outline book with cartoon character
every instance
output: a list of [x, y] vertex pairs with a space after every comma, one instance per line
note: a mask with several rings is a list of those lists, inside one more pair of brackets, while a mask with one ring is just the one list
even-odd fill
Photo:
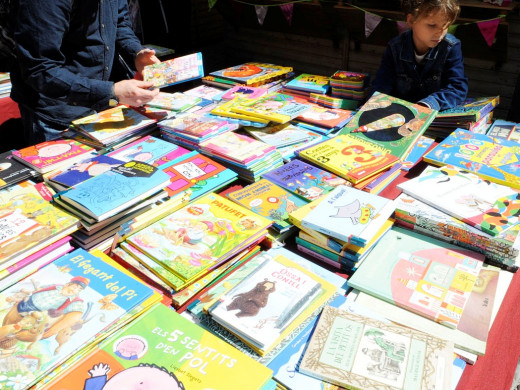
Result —
[[167, 155], [171, 157], [173, 153], [176, 156], [187, 152], [187, 150], [160, 138], [148, 135], [135, 140], [135, 141], [114, 150], [106, 154], [106, 156], [125, 162], [128, 162], [133, 160], [150, 163], [154, 162], [163, 156]]
[[307, 130], [289, 123], [285, 123], [265, 127], [263, 128], [250, 127], [248, 126], [244, 128], [246, 132], [255, 138], [267, 144], [272, 145], [278, 148], [303, 142], [309, 140], [314, 136]]
[[329, 89], [329, 77], [321, 75], [302, 73], [286, 83], [284, 87], [288, 89], [293, 89], [297, 91], [312, 92], [316, 93], [323, 94], [327, 93]]
[[278, 79], [283, 78], [293, 70], [292, 67], [288, 67], [271, 64], [252, 62], [242, 64], [211, 72], [209, 75], [214, 77], [232, 81], [249, 86], [257, 86], [265, 84]]
[[353, 114], [352, 111], [339, 108], [328, 108], [315, 104], [311, 104], [309, 109], [304, 112], [295, 119], [302, 122], [312, 124], [329, 129], [338, 128], [342, 127], [349, 121]]
[[348, 281], [349, 286], [440, 323], [451, 328], [457, 327], [483, 264], [484, 255], [405, 229], [395, 227], [385, 234]]
[[261, 265], [233, 288], [219, 298], [218, 302], [210, 308], [209, 313], [214, 320], [228, 329], [255, 349], [262, 350], [269, 349], [290, 327], [303, 320], [302, 313], [317, 299], [323, 300], [324, 292], [333, 286], [329, 282], [282, 255], [276, 255]]
[[21, 281], [0, 293], [0, 349], [2, 353], [0, 385], [2, 389], [11, 389], [10, 383], [16, 383], [21, 388], [28, 388], [43, 376], [77, 351], [102, 338], [125, 322], [124, 317], [134, 308], [141, 305], [155, 293], [152, 289], [124, 272], [107, 257], [101, 258], [78, 248], [77, 250], [63, 256]]
[[198, 79], [204, 76], [202, 53], [198, 52], [182, 56], [145, 66], [142, 73], [144, 81], [153, 81], [154, 87], [161, 88], [192, 80]]
[[126, 239], [129, 243], [168, 269], [183, 280], [187, 282], [212, 269], [264, 235], [272, 222], [261, 216], [223, 197], [213, 193], [209, 193], [136, 233]]
[[447, 137], [423, 157], [424, 161], [434, 165], [441, 166], [449, 164], [474, 173], [487, 180], [515, 188], [520, 190], [520, 151], [518, 142], [504, 139], [490, 137], [487, 135], [474, 133], [470, 131], [460, 129], [456, 129]]
[[388, 389], [449, 389], [451, 384], [451, 369], [453, 358], [453, 343], [403, 326], [388, 323], [365, 316], [352, 313], [348, 310], [327, 306], [321, 315], [299, 367], [301, 373], [350, 389], [365, 389], [369, 388]]
[[520, 193], [517, 189], [484, 180], [475, 174], [450, 165], [440, 167], [428, 166], [419, 176], [399, 184], [398, 188], [405, 193], [474, 227], [492, 236], [496, 236], [520, 222]]
[[390, 217], [395, 209], [394, 201], [350, 187], [340, 185], [321, 199], [319, 203], [302, 219], [301, 224], [305, 227], [343, 241], [363, 247], [375, 236]]
[[226, 131], [232, 131], [238, 129], [238, 124], [233, 122], [207, 113], [202, 114], [196, 113], [188, 113], [179, 117], [162, 121], [159, 124], [160, 129], [164, 132], [171, 133], [172, 136], [178, 136], [188, 138], [188, 139], [197, 143]]
[[187, 95], [181, 92], [170, 93], [166, 92], [158, 92], [160, 93], [150, 101], [145, 104], [149, 106], [170, 110], [178, 112], [182, 112], [187, 110], [193, 107], [202, 101], [202, 99], [198, 97], [190, 95]]
[[406, 158], [410, 150], [431, 123], [437, 114], [435, 110], [381, 93], [376, 92], [357, 112], [339, 134], [349, 134], [360, 139], [374, 143], [386, 148], [388, 152], [402, 160]]
[[274, 228], [282, 233], [294, 226], [288, 220], [290, 213], [308, 202], [300, 198], [266, 179], [260, 179], [260, 180], [247, 186], [242, 189], [233, 192], [227, 195], [233, 201], [261, 215], [274, 221]]
[[201, 390], [205, 389], [226, 390], [230, 388], [260, 390], [272, 378], [272, 371], [199, 326], [191, 322], [164, 305], [157, 305], [128, 326], [104, 341], [91, 352], [77, 362], [47, 387], [48, 390], [66, 389], [73, 390], [86, 390], [133, 389], [138, 387], [143, 390]]
[[11, 151], [7, 151], [9, 152], [0, 153], [0, 189], [7, 187], [25, 180], [31, 179], [38, 176], [38, 172], [34, 169], [28, 167], [27, 165], [20, 162], [15, 159]]

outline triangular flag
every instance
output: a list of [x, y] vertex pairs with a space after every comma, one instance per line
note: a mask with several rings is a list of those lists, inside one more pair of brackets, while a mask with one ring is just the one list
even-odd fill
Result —
[[368, 38], [381, 21], [383, 19], [379, 16], [371, 13], [365, 12], [365, 37]]
[[477, 24], [480, 30], [482, 35], [486, 41], [489, 47], [490, 46], [491, 47], [495, 39], [497, 29], [501, 19], [497, 17], [497, 19], [479, 22]]
[[283, 14], [289, 25], [293, 24], [292, 23], [292, 20], [294, 4], [292, 3], [288, 4], [285, 4], [280, 6], [281, 9]]
[[397, 27], [399, 34], [400, 34], [409, 29], [409, 27], [407, 23], [402, 21], [397, 21]]
[[255, 4], [255, 8], [259, 24], [262, 25], [265, 19], [267, 12], [267, 6], [256, 6]]
[[455, 35], [457, 29], [459, 25], [455, 24], [451, 24], [453, 25], [450, 25], [448, 29], [448, 33], [453, 34], [451, 35]]
[[208, 4], [210, 11], [213, 8], [217, 1], [218, 0], [208, 0]]

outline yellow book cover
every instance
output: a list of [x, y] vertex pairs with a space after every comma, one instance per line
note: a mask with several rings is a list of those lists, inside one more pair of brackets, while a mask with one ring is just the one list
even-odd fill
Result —
[[218, 105], [213, 109], [211, 111], [212, 114], [219, 116], [228, 117], [232, 118], [245, 120], [264, 124], [268, 124], [269, 120], [246, 114], [237, 113], [232, 110], [234, 106], [238, 105], [248, 99], [239, 97], [235, 97], [235, 98], [231, 100]]

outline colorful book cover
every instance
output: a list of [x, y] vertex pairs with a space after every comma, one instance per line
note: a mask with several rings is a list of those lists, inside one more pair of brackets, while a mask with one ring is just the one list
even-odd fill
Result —
[[169, 175], [157, 168], [144, 162], [130, 161], [81, 183], [57, 195], [63, 201], [79, 209], [86, 214], [100, 221], [118, 213], [126, 208], [159, 191], [169, 184]]
[[230, 107], [231, 111], [238, 113], [271, 121], [278, 123], [285, 123], [295, 118], [300, 115], [309, 108], [309, 105], [295, 102], [293, 96], [279, 93], [273, 92], [259, 98], [246, 100]]
[[196, 96], [205, 99], [209, 100], [218, 101], [222, 100], [222, 95], [227, 91], [221, 89], [206, 85], [202, 85], [195, 87], [183, 92], [187, 95]]
[[45, 173], [59, 168], [67, 164], [72, 164], [79, 159], [85, 158], [95, 150], [91, 147], [83, 144], [74, 140], [57, 139], [57, 140], [47, 141], [12, 152], [13, 158], [25, 164], [41, 173]]
[[72, 124], [85, 136], [93, 140], [104, 144], [108, 144], [116, 140], [124, 138], [139, 131], [144, 128], [155, 124], [156, 120], [147, 117], [132, 108], [124, 106], [117, 106], [83, 118], [73, 121]]
[[158, 92], [160, 93], [150, 101], [146, 103], [149, 106], [171, 110], [179, 112], [185, 111], [201, 102], [201, 98], [185, 94], [181, 92], [170, 93], [164, 92]]
[[184, 191], [189, 190], [191, 200], [196, 199], [206, 193], [214, 191], [231, 182], [237, 178], [237, 173], [210, 159], [210, 158], [195, 151], [193, 151], [176, 160], [176, 163], [161, 169], [170, 176], [170, 182], [165, 189], [170, 197], [171, 197]]
[[405, 171], [409, 170], [418, 163], [420, 159], [424, 156], [434, 143], [435, 139], [425, 136], [421, 136], [417, 141], [410, 151], [410, 152], [403, 162], [401, 169]]
[[282, 147], [276, 148], [281, 155], [284, 161], [288, 162], [296, 158], [296, 154], [301, 150], [304, 149], [328, 139], [326, 136], [318, 132], [312, 131], [307, 129], [303, 129], [308, 133], [310, 137], [308, 140], [289, 145]]
[[260, 179], [260, 180], [247, 186], [240, 190], [228, 194], [229, 198], [254, 212], [274, 221], [274, 226], [278, 231], [282, 232], [294, 226], [288, 220], [289, 214], [293, 211], [306, 204], [307, 202], [266, 179]]
[[284, 77], [293, 70], [292, 67], [287, 67], [270, 64], [251, 62], [250, 62], [216, 71], [210, 73], [210, 76], [230, 80], [250, 86], [256, 86], [265, 84], [279, 78]]
[[249, 125], [259, 125], [260, 127], [269, 123], [269, 120], [247, 114], [244, 114], [233, 111], [234, 107], [239, 105], [247, 99], [240, 97], [236, 97], [229, 101], [220, 104], [211, 110], [212, 114], [223, 117], [227, 117], [237, 119], [243, 121]]
[[520, 189], [520, 177], [518, 174], [520, 155], [517, 142], [496, 138], [492, 138], [483, 134], [478, 134], [457, 128], [433, 149], [423, 157], [424, 161], [436, 165], [441, 166], [449, 164], [477, 174], [481, 177], [497, 183]]
[[304, 73], [297, 76], [285, 84], [286, 88], [316, 93], [324, 94], [328, 92], [329, 88], [329, 77], [325, 76]]
[[0, 190], [0, 268], [5, 268], [22, 259], [78, 229], [79, 219], [61, 210], [50, 203], [51, 194], [44, 184], [35, 184], [29, 181], [25, 181]]
[[145, 67], [142, 72], [144, 81], [150, 81], [154, 83], [154, 87], [160, 88], [177, 84], [183, 82], [201, 78], [204, 76], [202, 53], [198, 52], [164, 61], [146, 66]]
[[271, 225], [270, 221], [233, 202], [214, 193], [209, 193], [127, 238], [128, 242], [172, 271], [184, 280], [190, 280], [238, 251], [245, 245], [262, 235], [266, 228]]
[[339, 185], [350, 185], [346, 180], [328, 171], [309, 164], [296, 158], [280, 167], [272, 170], [264, 174], [263, 177], [283, 188], [308, 200], [313, 201], [330, 192]]
[[395, 227], [385, 234], [348, 281], [349, 286], [440, 323], [451, 328], [457, 328], [458, 324], [477, 278], [483, 265], [484, 255], [468, 250], [410, 231]]
[[254, 99], [262, 96], [268, 93], [267, 88], [258, 87], [254, 87], [243, 85], [236, 85], [228, 90], [222, 95], [222, 99], [229, 100], [233, 99], [238, 96], [249, 99]]
[[38, 175], [35, 169], [30, 168], [26, 165], [21, 163], [14, 158], [11, 151], [8, 152], [0, 153], [0, 190], [6, 187], [20, 182], [26, 180], [30, 179]]
[[491, 97], [468, 98], [461, 104], [451, 109], [440, 111], [437, 116], [434, 122], [449, 120], [463, 120], [475, 122], [479, 120], [483, 116], [490, 112], [500, 103], [500, 96], [489, 96]]
[[233, 132], [225, 132], [200, 143], [202, 151], [207, 151], [210, 153], [235, 162], [244, 165], [260, 159], [276, 149], [275, 147], [254, 139], [250, 137]]
[[302, 221], [303, 226], [356, 245], [364, 247], [381, 228], [390, 217], [395, 209], [394, 201], [350, 187], [340, 185], [322, 198], [324, 199], [304, 217]]
[[360, 90], [366, 87], [370, 79], [370, 74], [367, 73], [338, 70], [330, 78], [330, 85], [337, 88], [353, 90]]
[[166, 120], [160, 122], [159, 127], [166, 130], [184, 134], [196, 140], [206, 138], [220, 133], [226, 131], [232, 131], [238, 129], [238, 124], [218, 117], [213, 115], [207, 114], [190, 113], [179, 117]]
[[141, 137], [135, 141], [108, 153], [106, 155], [112, 158], [126, 162], [133, 161], [140, 161], [149, 163], [160, 158], [161, 157], [179, 149], [179, 146], [176, 145], [162, 139], [149, 135]]
[[352, 136], [352, 134], [345, 134], [336, 136], [323, 142], [300, 151], [298, 154], [301, 158], [309, 161], [348, 180], [354, 184], [364, 179], [367, 179], [397, 163], [400, 159], [389, 153], [382, 147], [370, 141]]
[[517, 123], [498, 119], [493, 121], [493, 122], [486, 131], [486, 135], [493, 138], [500, 138], [510, 140], [516, 129]]
[[[42, 376], [77, 351], [103, 337], [103, 332], [116, 325], [120, 318], [152, 296], [152, 289], [124, 273], [106, 257], [102, 259], [81, 249], [77, 249], [38, 271], [28, 278], [0, 293], [0, 299], [5, 309], [1, 311], [0, 343], [5, 354], [2, 360], [2, 388], [27, 388]], [[10, 383], [17, 383], [19, 387], [10, 387]]]
[[378, 175], [372, 180], [370, 182], [363, 185], [362, 190], [374, 194], [378, 194], [392, 182], [400, 175], [401, 171], [402, 163], [397, 163], [388, 169], [389, 170], [384, 171]]
[[520, 195], [519, 191], [508, 186], [498, 184], [483, 180], [477, 175], [449, 165], [441, 167], [428, 166], [420, 175], [405, 182], [399, 184], [397, 188], [409, 195], [422, 201], [494, 237], [520, 222]]
[[292, 321], [296, 319], [300, 314], [320, 292], [322, 282], [327, 283], [282, 255], [278, 255], [263, 264], [231, 290], [219, 298], [219, 302], [210, 309], [211, 317], [246, 341], [261, 348], [266, 348], [272, 345]]
[[264, 127], [265, 128], [245, 127], [246, 132], [258, 140], [278, 148], [303, 142], [309, 140], [312, 136], [309, 131], [289, 123], [282, 124], [278, 124]]
[[163, 305], [157, 305], [141, 317], [105, 341], [76, 363], [50, 386], [48, 390], [69, 389], [87, 390], [112, 388], [127, 389], [135, 388], [181, 390], [227, 389], [234, 387], [244, 389], [262, 389], [272, 375], [272, 371], [239, 351], [222, 340]]
[[316, 125], [327, 128], [334, 128], [346, 125], [354, 113], [351, 111], [338, 108], [329, 108], [316, 105], [310, 105], [310, 108], [297, 117], [296, 120]]
[[453, 343], [418, 332], [409, 328], [380, 321], [348, 311], [327, 306], [323, 311], [299, 366], [300, 372], [336, 385], [356, 389], [365, 389], [369, 388], [415, 390], [426, 389], [448, 389], [451, 384], [451, 369], [453, 358]]
[[437, 111], [384, 94], [376, 92], [356, 113], [344, 128], [340, 130], [340, 134], [350, 134], [363, 140], [375, 143], [386, 148], [389, 153], [401, 159], [405, 158], [416, 141], [425, 131], [436, 116]]

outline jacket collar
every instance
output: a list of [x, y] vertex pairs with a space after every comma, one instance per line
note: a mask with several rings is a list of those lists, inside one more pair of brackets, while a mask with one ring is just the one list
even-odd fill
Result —
[[[412, 30], [410, 29], [402, 33], [400, 60], [407, 62], [413, 63], [415, 60], [414, 54], [415, 50], [413, 42]], [[439, 45], [441, 45], [442, 41], [436, 47], [429, 50], [426, 55], [424, 59], [427, 60], [433, 60], [437, 58]]]

